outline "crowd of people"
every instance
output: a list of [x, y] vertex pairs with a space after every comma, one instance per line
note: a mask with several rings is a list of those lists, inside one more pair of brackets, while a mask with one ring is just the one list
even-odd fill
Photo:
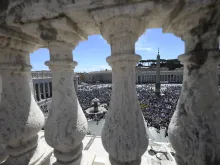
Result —
[[152, 127], [156, 128], [159, 133], [161, 128], [165, 128], [167, 133], [169, 123], [174, 112], [175, 111], [179, 96], [180, 96], [181, 86], [173, 86], [165, 85], [161, 90], [161, 95], [160, 97], [156, 96], [154, 89], [152, 86], [142, 86], [141, 88], [137, 88], [137, 91], [138, 97], [141, 107], [142, 112], [145, 119], [148, 127]]
[[111, 92], [111, 85], [100, 84], [98, 85], [79, 85], [77, 93], [78, 99], [80, 103], [83, 110], [85, 110], [91, 107], [92, 105], [92, 100], [95, 98], [99, 99], [100, 103], [105, 103], [109, 104], [110, 100]]
[[[154, 85], [137, 85], [137, 93], [143, 115], [147, 123], [147, 126], [151, 127], [155, 127], [158, 131], [159, 132], [161, 128], [165, 128], [167, 131], [169, 123], [172, 116], [176, 107], [179, 96], [180, 95], [181, 87], [180, 85], [163, 85], [161, 89], [161, 96], [159, 97], [155, 94], [154, 87]], [[111, 85], [101, 84], [98, 85], [80, 85], [77, 92], [78, 98], [83, 110], [85, 110], [91, 107], [91, 103], [94, 98], [100, 99], [100, 103], [105, 103], [109, 105], [111, 93]], [[94, 121], [100, 120], [106, 116], [104, 115], [100, 116], [97, 119], [97, 116], [94, 117]], [[93, 117], [86, 115], [87, 119], [91, 119]]]

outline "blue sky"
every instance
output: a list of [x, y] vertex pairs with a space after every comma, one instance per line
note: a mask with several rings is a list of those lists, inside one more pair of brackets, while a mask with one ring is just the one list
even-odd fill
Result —
[[[157, 51], [159, 47], [160, 51], [161, 59], [170, 59], [177, 58], [179, 55], [184, 53], [184, 43], [181, 39], [177, 37], [172, 34], [163, 34], [162, 29], [149, 29], [141, 36], [136, 43], [135, 49], [137, 54], [141, 55], [143, 60], [150, 59], [156, 59]], [[106, 69], [110, 69], [110, 68], [106, 61], [106, 57], [107, 57], [111, 54], [110, 49], [110, 45], [108, 45], [106, 41], [99, 35], [94, 35], [89, 37], [87, 41], [80, 42], [73, 52], [74, 60], [78, 62], [78, 67], [77, 65], [74, 72], [83, 72], [98, 71]], [[44, 65], [44, 62], [49, 60], [49, 53], [48, 49], [43, 48], [38, 50], [31, 54], [31, 63], [33, 67], [32, 71], [33, 70], [48, 70], [48, 67]]]

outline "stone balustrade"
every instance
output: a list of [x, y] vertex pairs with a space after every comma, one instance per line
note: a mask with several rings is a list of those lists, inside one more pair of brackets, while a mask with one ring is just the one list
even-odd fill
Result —
[[[178, 57], [184, 65], [183, 86], [179, 101], [169, 127], [169, 139], [176, 152], [175, 158], [177, 165], [216, 165], [220, 164], [219, 154], [220, 150], [219, 113], [219, 94], [217, 86], [217, 67], [219, 63], [220, 9], [220, 1], [204, 0], [199, 1], [179, 0], [156, 1], [96, 0], [83, 0], [77, 1], [63, 0], [55, 1], [51, 0], [7, 1], [1, 0], [0, 5], [0, 69], [2, 80], [2, 94], [0, 106], [0, 144], [4, 144], [5, 148], [1, 149], [0, 161], [4, 165], [51, 165], [50, 158], [52, 151], [45, 149], [49, 147], [54, 149], [55, 165], [91, 165], [95, 155], [82, 151], [82, 141], [87, 131], [87, 122], [77, 98], [73, 83], [73, 71], [77, 63], [73, 60], [72, 51], [82, 40], [86, 40], [88, 36], [95, 34], [101, 34], [111, 47], [111, 54], [106, 60], [112, 68], [112, 92], [110, 106], [102, 134], [102, 143], [109, 156], [110, 164], [115, 165], [140, 165], [142, 156], [148, 147], [148, 136], [144, 121], [137, 98], [135, 87], [135, 67], [141, 57], [135, 53], [135, 43], [145, 30], [151, 28], [163, 28], [164, 32], [172, 33], [182, 39], [185, 43], [185, 54]], [[34, 98], [32, 77], [37, 78], [52, 77], [52, 88], [53, 96], [51, 108], [45, 128], [45, 137], [47, 144], [42, 142], [43, 138], [39, 137], [39, 132], [44, 124], [44, 118]], [[31, 77], [30, 53], [41, 47], [48, 47], [50, 54], [50, 60], [46, 62], [52, 72], [34, 72]]]

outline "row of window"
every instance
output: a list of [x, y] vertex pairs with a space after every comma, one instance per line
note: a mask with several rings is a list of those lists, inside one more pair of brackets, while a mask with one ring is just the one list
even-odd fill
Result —
[[[160, 75], [160, 81], [164, 81], [175, 82], [182, 82], [183, 79], [183, 75]], [[145, 82], [155, 82], [156, 80], [156, 75], [146, 75], [144, 76], [138, 76], [138, 83]]]

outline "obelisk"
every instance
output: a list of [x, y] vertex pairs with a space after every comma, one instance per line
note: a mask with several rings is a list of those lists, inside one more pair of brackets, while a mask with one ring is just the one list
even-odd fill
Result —
[[155, 88], [155, 92], [157, 96], [160, 96], [160, 85], [161, 87], [160, 82], [160, 60], [159, 47], [158, 50], [157, 60], [156, 67], [156, 81]]

